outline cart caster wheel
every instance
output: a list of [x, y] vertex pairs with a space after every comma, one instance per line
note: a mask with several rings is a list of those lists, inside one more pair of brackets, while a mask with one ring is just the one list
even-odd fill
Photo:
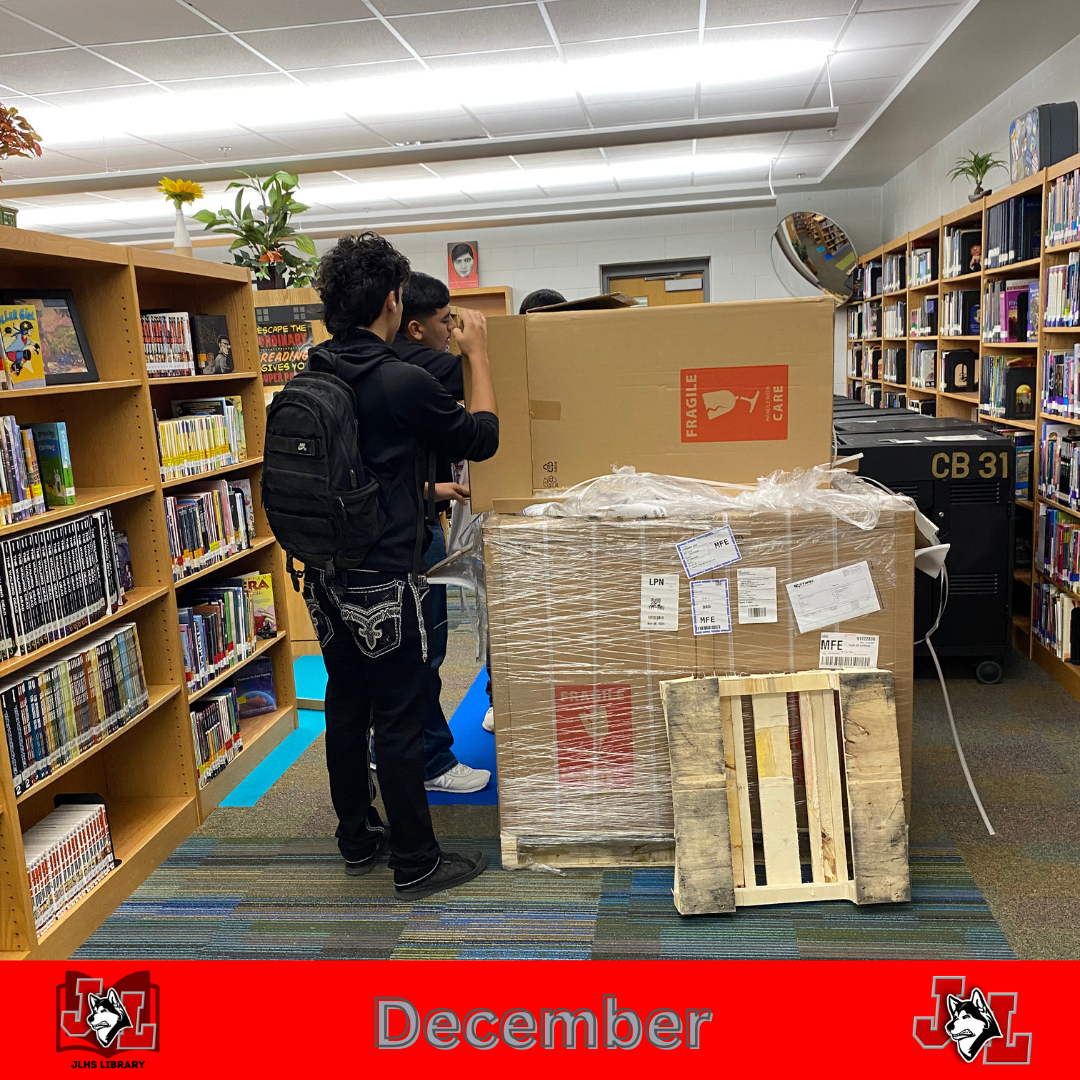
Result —
[[991, 660], [984, 660], [977, 665], [975, 671], [975, 677], [978, 682], [982, 684], [996, 684], [1002, 681], [1004, 672], [1002, 666], [999, 662]]

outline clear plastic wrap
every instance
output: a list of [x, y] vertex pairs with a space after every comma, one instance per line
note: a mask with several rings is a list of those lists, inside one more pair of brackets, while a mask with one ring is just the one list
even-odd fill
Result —
[[[774, 474], [750, 489], [622, 470], [568, 490], [560, 502], [537, 505], [521, 516], [490, 516], [483, 526], [499, 778], [500, 813], [504, 844], [626, 843], [657, 851], [673, 830], [666, 730], [659, 692], [659, 681], [683, 677], [809, 670], [819, 667], [822, 632], [853, 633], [877, 638], [878, 666], [894, 671], [905, 788], [910, 757], [913, 519], [911, 505], [843, 470], [820, 468], [792, 474]], [[801, 633], [785, 585], [866, 562], [879, 610]], [[729, 525], [740, 557], [726, 566], [694, 575], [695, 590], [701, 581], [727, 582], [731, 632], [695, 632], [690, 583], [675, 545]], [[658, 594], [672, 629], [641, 629]], [[775, 603], [762, 602], [760, 588], [775, 572]], [[677, 588], [678, 610], [673, 621], [670, 602]], [[725, 586], [710, 586], [712, 600]]]

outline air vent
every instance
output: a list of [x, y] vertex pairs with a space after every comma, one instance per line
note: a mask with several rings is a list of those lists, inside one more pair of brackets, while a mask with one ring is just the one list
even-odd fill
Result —
[[999, 574], [959, 574], [949, 576], [948, 585], [950, 595], [996, 595], [999, 588]]
[[895, 494], [910, 496], [913, 500], [917, 499], [919, 484], [916, 482], [902, 482], [892, 481], [887, 485]]
[[1003, 493], [1007, 490], [1007, 486], [996, 480], [967, 479], [952, 481], [949, 486], [950, 500], [952, 504], [999, 504], [1004, 502]]

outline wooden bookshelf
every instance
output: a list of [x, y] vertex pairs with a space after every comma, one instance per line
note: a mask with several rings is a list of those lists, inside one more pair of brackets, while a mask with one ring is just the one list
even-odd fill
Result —
[[[1005, 266], [939, 280], [939, 314], [947, 292], [978, 284], [984, 297], [986, 282], [1016, 275], [1039, 278], [1041, 306], [1038, 332], [1035, 341], [990, 343], [971, 337], [940, 337], [940, 348], [978, 346], [980, 356], [1000, 353], [1033, 354], [1036, 361], [1035, 391], [1039, 398], [1037, 418], [1008, 420], [979, 413], [979, 393], [947, 393], [940, 388], [941, 368], [937, 371], [939, 387], [932, 389], [910, 387], [910, 366], [907, 394], [935, 398], [937, 414], [1034, 432], [1036, 437], [1030, 484], [1033, 497], [1014, 500], [1017, 507], [1016, 532], [1030, 534], [1036, 564], [1033, 570], [1022, 569], [1015, 571], [1013, 646], [1030, 657], [1075, 697], [1080, 699], [1080, 666], [1064, 662], [1039, 641], [1032, 628], [1037, 621], [1036, 586], [1048, 583], [1080, 604], [1080, 590], [1075, 591], [1042, 573], [1038, 564], [1038, 519], [1040, 506], [1051, 507], [1080, 519], [1080, 511], [1037, 494], [1042, 440], [1045, 424], [1074, 424], [1080, 429], [1080, 418], [1061, 417], [1043, 410], [1041, 398], [1047, 352], [1068, 349], [1080, 342], [1080, 327], [1046, 327], [1044, 316], [1049, 268], [1068, 262], [1069, 253], [1080, 249], [1080, 240], [1054, 245], [1047, 244], [1048, 207], [1055, 180], [1080, 168], [1079, 154], [939, 219], [939, 243], [944, 244], [946, 228], [965, 224], [982, 225], [985, 239], [986, 211], [1009, 198], [1038, 189], [1042, 195], [1042, 223], [1039, 256]], [[931, 235], [929, 225], [870, 252], [859, 261], [865, 265], [896, 249], [899, 243]], [[862, 398], [862, 387], [872, 380], [849, 378], [849, 396]], [[848, 340], [848, 349], [867, 342]], [[921, 295], [926, 290], [907, 290]]]
[[[5, 288], [38, 287], [72, 289], [100, 375], [100, 382], [2, 393], [0, 404], [22, 424], [59, 420], [67, 423], [77, 495], [75, 505], [0, 528], [2, 537], [109, 507], [116, 527], [128, 533], [136, 587], [119, 611], [58, 642], [0, 663], [0, 678], [8, 678], [107, 626], [130, 622], [136, 624], [150, 696], [147, 707], [118, 730], [16, 797], [4, 731], [0, 724], [0, 959], [66, 958], [296, 725], [284, 564], [257, 499], [265, 418], [254, 310], [256, 297], [245, 269], [153, 252], [0, 227], [0, 285]], [[274, 640], [259, 644], [258, 654], [272, 656], [278, 707], [274, 713], [241, 722], [246, 749], [207, 787], [199, 790], [189, 704], [183, 665], [176, 603], [187, 585], [253, 570], [272, 574], [279, 630]], [[96, 791], [104, 797], [119, 865], [40, 937], [35, 933], [21, 835], [52, 810], [58, 793]], [[256, 538], [251, 548], [174, 584], [163, 505], [164, 493], [200, 486], [220, 475], [249, 477], [255, 493]], [[171, 400], [228, 393], [242, 395], [248, 458], [233, 468], [162, 484], [152, 414], [171, 416]], [[224, 376], [148, 379], [138, 318], [141, 307], [227, 315], [236, 371]], [[227, 684], [237, 668], [214, 681]]]

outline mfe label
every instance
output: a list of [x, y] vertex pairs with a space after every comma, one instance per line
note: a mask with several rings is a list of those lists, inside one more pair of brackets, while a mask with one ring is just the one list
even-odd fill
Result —
[[788, 384], [788, 367], [784, 365], [687, 369], [681, 370], [681, 394], [682, 442], [787, 440]]

